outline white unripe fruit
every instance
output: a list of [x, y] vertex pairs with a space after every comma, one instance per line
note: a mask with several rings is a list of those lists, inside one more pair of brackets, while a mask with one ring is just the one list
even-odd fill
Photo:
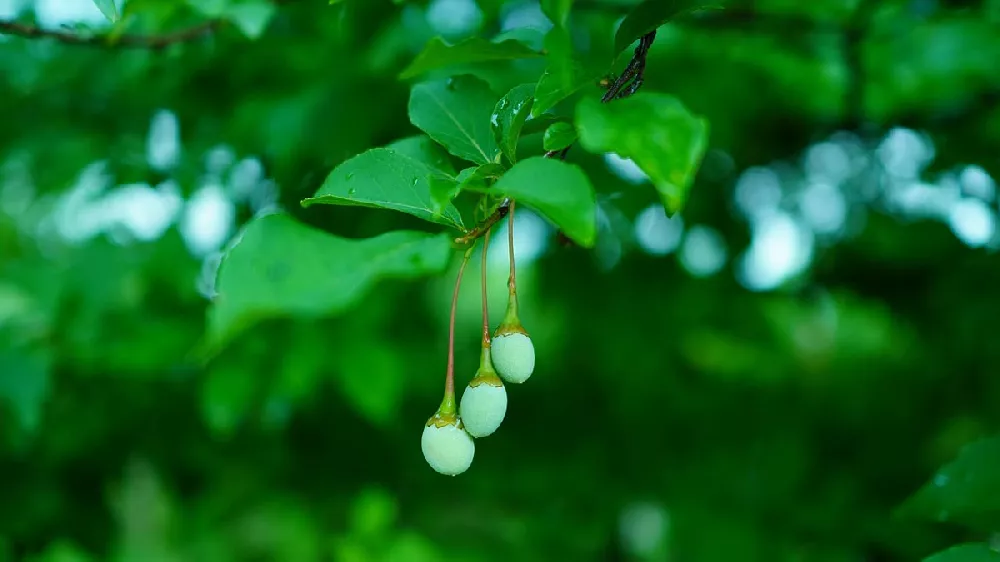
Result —
[[503, 380], [510, 383], [519, 384], [525, 382], [532, 374], [535, 364], [535, 353], [531, 340], [526, 334], [519, 332], [509, 332], [495, 335], [492, 341], [492, 359], [494, 368]]
[[463, 473], [470, 467], [474, 457], [475, 447], [473, 439], [462, 426], [462, 421], [457, 418], [455, 422], [440, 426], [430, 423], [424, 429], [421, 440], [421, 446], [426, 462], [437, 472], [444, 475], [453, 476]]
[[462, 396], [459, 411], [466, 429], [471, 436], [478, 438], [489, 436], [496, 431], [504, 419], [508, 401], [505, 389], [496, 377], [491, 376], [499, 385], [490, 384], [477, 377], [466, 388]]

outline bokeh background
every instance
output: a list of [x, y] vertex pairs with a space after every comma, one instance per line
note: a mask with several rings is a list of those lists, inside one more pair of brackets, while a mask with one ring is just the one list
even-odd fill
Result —
[[[409, 85], [396, 76], [432, 36], [452, 39], [515, 30], [538, 43], [549, 24], [534, 0], [241, 1], [224, 25], [162, 49], [76, 45], [52, 38], [0, 35], [0, 560], [39, 562], [422, 561], [914, 561], [959, 541], [985, 538], [957, 525], [898, 517], [894, 510], [967, 443], [995, 431], [1000, 421], [997, 323], [1000, 313], [996, 180], [1000, 167], [1000, 3], [996, 0], [764, 0], [680, 20], [661, 28], [649, 57], [644, 89], [672, 93], [711, 123], [711, 145], [685, 212], [667, 219], [644, 175], [629, 161], [571, 150], [568, 160], [585, 168], [600, 195], [600, 237], [593, 251], [559, 245], [554, 229], [538, 216], [519, 211], [515, 230], [523, 322], [534, 338], [539, 362], [529, 383], [511, 388], [507, 420], [495, 435], [479, 442], [471, 471], [452, 479], [432, 472], [420, 454], [419, 432], [440, 401], [446, 354], [448, 303], [456, 266], [441, 278], [380, 284], [343, 315], [320, 320], [276, 319], [245, 333], [206, 365], [194, 360], [222, 249], [252, 215], [277, 209], [341, 236], [363, 237], [398, 228], [436, 229], [406, 215], [371, 209], [299, 206], [334, 166], [363, 150], [417, 133], [405, 116]], [[129, 0], [116, 27], [88, 0], [0, 0], [0, 19], [81, 36], [109, 31], [153, 37], [206, 22], [224, 2]], [[478, 365], [479, 293], [472, 281], [462, 291], [458, 323], [458, 385], [463, 386]], [[577, 0], [573, 13], [575, 40], [584, 50], [594, 34], [610, 34], [633, 0]], [[500, 94], [541, 74], [543, 59], [446, 69], [477, 72]], [[494, 324], [504, 309], [507, 249], [497, 242], [488, 257]], [[541, 134], [521, 143], [525, 154], [541, 153]]]

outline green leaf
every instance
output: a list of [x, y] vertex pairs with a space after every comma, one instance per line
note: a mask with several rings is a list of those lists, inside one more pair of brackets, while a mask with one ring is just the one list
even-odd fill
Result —
[[545, 131], [543, 139], [543, 148], [547, 151], [552, 151], [561, 150], [569, 146], [575, 142], [577, 135], [576, 131], [572, 124], [564, 122], [556, 122]]
[[515, 40], [524, 44], [534, 51], [540, 54], [544, 47], [544, 43], [545, 31], [532, 27], [516, 27], [498, 33], [493, 37], [492, 41], [496, 43], [506, 40]]
[[[316, 204], [326, 204], [380, 208], [404, 212], [425, 220], [463, 229], [462, 218], [454, 207], [448, 206], [440, 213], [435, 213], [431, 195], [430, 180], [432, 176], [447, 180], [440, 171], [431, 168], [423, 162], [389, 148], [375, 148], [367, 151], [337, 166], [328, 176], [314, 196], [303, 200], [301, 204], [306, 207]], [[413, 148], [412, 143], [407, 143], [407, 150]]]
[[35, 430], [40, 423], [42, 407], [49, 392], [52, 359], [48, 350], [34, 350], [18, 347], [0, 349], [0, 403], [6, 402], [23, 429], [30, 432]]
[[[72, 541], [61, 538], [55, 540], [47, 545], [44, 551], [31, 558], [27, 558], [25, 562], [93, 562], [94, 558]], [[2, 557], [4, 550], [0, 541], [0, 560], [8, 560]]]
[[398, 516], [399, 510], [398, 503], [392, 494], [379, 487], [367, 487], [360, 492], [352, 503], [348, 518], [348, 529], [354, 534], [377, 539], [384, 537], [386, 533], [391, 532]]
[[613, 152], [632, 161], [650, 177], [668, 214], [672, 215], [681, 209], [686, 201], [695, 175], [708, 146], [708, 124], [706, 120], [689, 112], [680, 101], [669, 95], [643, 92], [605, 105], [594, 99], [584, 98], [577, 107], [575, 120], [581, 146], [587, 150], [596, 153]]
[[722, 9], [722, 0], [717, 0], [713, 2], [705, 0], [644, 0], [626, 15], [615, 34], [615, 55], [619, 54], [635, 41], [644, 35], [656, 29], [682, 14], [709, 9]]
[[432, 70], [455, 65], [541, 57], [543, 55], [521, 42], [511, 39], [495, 42], [479, 37], [472, 37], [455, 44], [449, 44], [438, 36], [430, 40], [422, 51], [400, 75], [399, 79], [408, 79]]
[[187, 4], [207, 18], [217, 18], [226, 20], [232, 23], [247, 37], [251, 39], [260, 38], [276, 11], [275, 3], [270, 0], [187, 0]]
[[958, 545], [937, 553], [924, 559], [924, 562], [1000, 562], [1000, 552], [991, 548], [986, 543], [968, 543]]
[[456, 171], [446, 151], [439, 145], [425, 135], [416, 135], [394, 141], [385, 147], [419, 161], [433, 170], [452, 177], [456, 176]]
[[530, 113], [534, 98], [535, 84], [524, 84], [514, 88], [498, 101], [491, 116], [491, 126], [497, 143], [503, 153], [512, 163], [516, 161], [516, 147], [523, 126]]
[[353, 408], [375, 426], [385, 427], [398, 417], [401, 404], [407, 393], [407, 380], [410, 375], [409, 366], [402, 356], [393, 349], [372, 341], [359, 339], [350, 340], [350, 345], [345, 345], [332, 362], [339, 377], [337, 381], [339, 388]]
[[283, 214], [272, 214], [253, 219], [246, 227], [237, 243], [227, 251], [221, 263], [216, 283], [218, 294], [209, 309], [208, 318], [209, 345], [218, 345], [253, 323], [266, 318], [284, 316], [316, 318], [343, 312], [364, 296], [377, 281], [383, 278], [411, 279], [444, 271], [453, 255], [450, 236], [408, 231], [394, 231], [369, 239], [345, 239], [308, 227]]
[[230, 3], [225, 11], [225, 17], [239, 28], [244, 35], [251, 39], [259, 38], [266, 29], [276, 10], [276, 4], [270, 0], [243, 0]]
[[214, 18], [223, 17], [230, 4], [230, 0], [186, 0], [187, 5], [203, 15], [207, 17]]
[[569, 31], [561, 27], [555, 27], [546, 35], [545, 42], [549, 64], [536, 86], [534, 103], [531, 112], [532, 117], [540, 115], [587, 85], [596, 85], [600, 78], [608, 72], [612, 61], [603, 57], [600, 53], [593, 55], [589, 61], [580, 60], [574, 55]]
[[223, 437], [231, 436], [250, 410], [259, 387], [259, 379], [251, 375], [251, 371], [241, 364], [221, 364], [212, 366], [202, 384], [200, 392], [200, 398], [202, 414], [206, 422], [213, 432]]
[[426, 82], [414, 85], [411, 91], [408, 107], [410, 121], [455, 156], [481, 164], [497, 162], [500, 153], [490, 127], [490, 119], [497, 98], [485, 82], [471, 76], [464, 75], [445, 80]]
[[533, 134], [542, 133], [550, 126], [560, 121], [560, 118], [550, 113], [547, 113], [536, 116], [532, 116], [528, 118], [521, 132], [522, 137]]
[[485, 165], [470, 167], [462, 170], [455, 179], [431, 178], [431, 190], [432, 202], [436, 209], [448, 204], [464, 189], [471, 190], [475, 188], [479, 189], [487, 187], [504, 174], [505, 168], [499, 164], [483, 164]]
[[595, 193], [587, 177], [579, 167], [562, 161], [537, 156], [524, 159], [516, 164], [491, 186], [468, 184], [464, 189], [510, 197], [535, 209], [558, 227], [570, 238], [584, 247], [592, 247], [596, 238], [596, 200]]
[[573, 0], [541, 0], [541, 8], [543, 12], [555, 26], [565, 27], [567, 23], [570, 10], [572, 6]]
[[457, 179], [462, 189], [482, 189], [490, 186], [498, 179], [503, 176], [506, 170], [502, 165], [496, 164], [486, 164], [481, 166], [466, 168], [460, 172]]
[[955, 460], [941, 468], [932, 479], [905, 502], [899, 509], [900, 515], [926, 518], [938, 521], [955, 521], [991, 529], [1000, 523], [1000, 454], [1000, 436], [975, 442], [963, 448]]
[[431, 176], [429, 185], [431, 201], [431, 209], [435, 216], [442, 214], [460, 192], [461, 190], [461, 184], [454, 179], [437, 176]]
[[119, 22], [120, 14], [117, 6], [113, 0], [93, 0], [97, 7], [107, 19], [113, 23]]

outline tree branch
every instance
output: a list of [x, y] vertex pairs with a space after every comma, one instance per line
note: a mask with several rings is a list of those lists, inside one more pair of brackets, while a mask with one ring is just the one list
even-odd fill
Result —
[[[621, 75], [610, 83], [607, 91], [602, 98], [602, 103], [607, 103], [613, 100], [628, 97], [636, 93], [643, 83], [643, 75], [649, 51], [655, 39], [655, 30], [641, 37], [632, 58]], [[490, 216], [460, 237], [455, 239], [456, 244], [464, 246], [485, 235], [491, 228], [508, 214], [511, 202], [511, 198], [505, 198]], [[571, 145], [563, 149], [545, 152], [544, 157], [564, 160]]]
[[159, 50], [174, 44], [191, 41], [209, 35], [222, 25], [222, 20], [210, 20], [190, 27], [159, 35], [128, 35], [116, 36], [111, 33], [105, 33], [90, 35], [84, 35], [65, 30], [44, 29], [34, 25], [5, 20], [0, 20], [0, 34], [13, 35], [28, 38], [50, 38], [65, 44], [109, 47], [138, 48], [154, 50]]
[[485, 235], [490, 229], [493, 226], [505, 217], [509, 213], [511, 199], [505, 198], [494, 211], [494, 212], [475, 227], [462, 236], [455, 239], [455, 243], [459, 245], [466, 245]]
[[[641, 37], [632, 58], [620, 76], [609, 82], [608, 89], [602, 97], [602, 103], [607, 103], [616, 99], [623, 99], [636, 93], [644, 82], [644, 72], [649, 51], [656, 37], [655, 30]], [[557, 158], [561, 160], [565, 158], [571, 146], [559, 150], [546, 152], [545, 156]]]
[[[643, 75], [649, 51], [655, 39], [655, 30], [640, 38], [632, 58], [621, 75], [611, 82], [601, 101], [605, 103], [630, 96], [637, 92], [643, 83]], [[491, 215], [462, 236], [455, 239], [455, 244], [466, 245], [487, 233], [491, 228], [508, 214], [510, 207], [511, 199], [505, 198]], [[543, 157], [564, 160], [572, 144], [564, 149], [546, 152]]]

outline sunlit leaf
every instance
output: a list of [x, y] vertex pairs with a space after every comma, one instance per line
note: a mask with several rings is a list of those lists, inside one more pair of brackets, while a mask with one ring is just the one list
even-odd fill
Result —
[[224, 255], [217, 278], [217, 293], [208, 312], [208, 331], [211, 344], [220, 344], [254, 322], [272, 317], [289, 316], [316, 318], [342, 312], [364, 296], [375, 282], [383, 278], [408, 279], [441, 272], [446, 268], [453, 253], [449, 236], [407, 231], [393, 231], [370, 239], [345, 239], [308, 227], [283, 214], [274, 214], [256, 218], [247, 225], [239, 241]]
[[424, 49], [400, 75], [400, 79], [407, 79], [435, 69], [456, 65], [494, 61], [541, 57], [542, 54], [532, 49], [523, 43], [512, 39], [494, 42], [478, 37], [472, 37], [455, 44], [449, 44], [439, 37], [435, 37], [428, 42]]
[[532, 107], [535, 88], [535, 84], [524, 84], [514, 88], [498, 101], [491, 116], [491, 126], [497, 142], [502, 152], [513, 163], [516, 159], [516, 146], [523, 127]]
[[596, 237], [596, 195], [585, 173], [577, 166], [554, 159], [538, 156], [524, 159], [516, 164], [493, 185], [468, 184], [462, 188], [472, 191], [506, 196], [532, 207], [558, 227], [570, 238], [585, 247], [592, 247]]
[[500, 152], [490, 127], [490, 119], [497, 99], [486, 83], [471, 76], [464, 75], [449, 79], [420, 83], [412, 86], [408, 109], [410, 121], [437, 142], [444, 146], [450, 153], [466, 160], [482, 164], [498, 161]]
[[672, 215], [681, 209], [686, 202], [693, 180], [708, 146], [708, 124], [706, 120], [689, 112], [679, 100], [666, 94], [641, 92], [633, 96], [604, 104], [595, 99], [585, 98], [578, 104], [576, 112], [576, 125], [581, 146], [587, 150], [596, 153], [613, 152], [624, 158], [632, 159], [651, 179], [667, 212]]
[[[444, 181], [450, 179], [423, 162], [389, 148], [376, 148], [365, 152], [337, 166], [328, 176], [314, 196], [303, 200], [302, 205], [306, 207], [316, 204], [325, 204], [381, 208], [404, 212], [431, 222], [462, 228], [462, 220], [457, 210], [449, 205], [440, 213], [436, 213], [431, 194], [431, 177], [435, 176]], [[419, 145], [408, 141], [404, 149], [418, 156]], [[433, 158], [433, 153], [426, 153], [429, 157]], [[438, 160], [430, 160], [444, 166]]]

